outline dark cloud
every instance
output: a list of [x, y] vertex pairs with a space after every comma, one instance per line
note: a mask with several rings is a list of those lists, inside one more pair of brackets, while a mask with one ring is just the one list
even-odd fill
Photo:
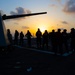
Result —
[[26, 26], [22, 26], [22, 29], [28, 29], [30, 28]]
[[61, 21], [61, 23], [66, 24], [67, 24], [69, 23], [65, 21]]
[[11, 11], [10, 14], [13, 15], [25, 14], [27, 14], [31, 13], [31, 11], [27, 9], [25, 9], [21, 7], [17, 7], [15, 10], [17, 11]]
[[[10, 13], [11, 15], [15, 15], [26, 14], [30, 14], [32, 12], [30, 10], [20, 7], [18, 7], [14, 10], [16, 11], [11, 11]], [[22, 18], [18, 18], [13, 20], [19, 20], [19, 21], [26, 18], [24, 17]]]
[[68, 0], [64, 6], [63, 11], [66, 13], [75, 14], [75, 0]]

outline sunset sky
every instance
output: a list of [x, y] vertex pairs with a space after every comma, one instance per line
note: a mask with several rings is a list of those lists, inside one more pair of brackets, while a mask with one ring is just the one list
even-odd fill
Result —
[[35, 34], [35, 33], [37, 30], [37, 28], [40, 28], [42, 32], [46, 29], [47, 29], [49, 33], [52, 29], [58, 30], [56, 29], [61, 28], [63, 30], [65, 27], [68, 31], [69, 33], [70, 31], [70, 30], [73, 26], [75, 29], [75, 0], [0, 0], [0, 10], [2, 10], [4, 14], [9, 15], [24, 14], [32, 13], [43, 12], [47, 12], [47, 14], [34, 16], [16, 19], [8, 20], [4, 21], [5, 23], [6, 28], [11, 30], [12, 35], [15, 31], [16, 30], [20, 31], [19, 32], [23, 31], [24, 33], [25, 34], [27, 30], [31, 30], [29, 31], [33, 34], [31, 35]]

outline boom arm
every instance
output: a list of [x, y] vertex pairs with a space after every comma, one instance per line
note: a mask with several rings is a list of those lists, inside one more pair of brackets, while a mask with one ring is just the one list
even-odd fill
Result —
[[47, 12], [42, 12], [38, 13], [34, 13], [28, 14], [16, 15], [12, 15], [8, 16], [4, 15], [2, 17], [3, 20], [10, 19], [23, 17], [30, 16], [39, 15], [43, 14], [47, 14]]

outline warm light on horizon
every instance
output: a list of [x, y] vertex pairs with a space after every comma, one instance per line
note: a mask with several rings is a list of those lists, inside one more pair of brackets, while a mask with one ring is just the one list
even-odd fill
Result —
[[43, 34], [45, 30], [49, 30], [48, 27], [48, 25], [41, 24], [39, 25], [38, 26], [38, 27]]
[[44, 27], [40, 27], [41, 32], [44, 33], [45, 30], [48, 30]]

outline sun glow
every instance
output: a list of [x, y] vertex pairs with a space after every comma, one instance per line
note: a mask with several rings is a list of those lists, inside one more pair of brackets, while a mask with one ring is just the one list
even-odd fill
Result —
[[46, 26], [42, 25], [38, 27], [41, 31], [43, 34], [44, 32], [44, 31], [48, 29]]

